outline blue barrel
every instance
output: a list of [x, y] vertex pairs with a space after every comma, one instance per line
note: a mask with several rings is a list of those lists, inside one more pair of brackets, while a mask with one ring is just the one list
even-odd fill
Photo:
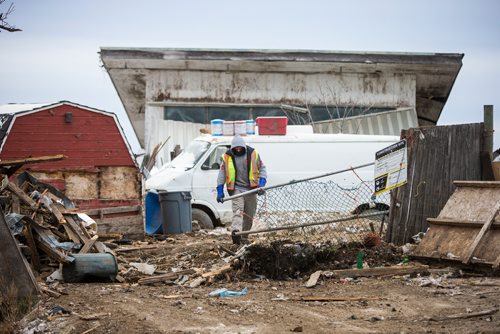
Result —
[[161, 212], [158, 193], [151, 191], [146, 194], [145, 199], [145, 230], [146, 234], [150, 235], [157, 234], [163, 234], [163, 229]]
[[159, 195], [160, 208], [164, 234], [178, 234], [192, 231], [192, 223], [191, 194], [190, 192], [169, 192], [161, 191], [157, 194]]

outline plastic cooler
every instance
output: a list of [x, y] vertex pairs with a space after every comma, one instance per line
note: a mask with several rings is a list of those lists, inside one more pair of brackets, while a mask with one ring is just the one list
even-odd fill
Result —
[[287, 127], [288, 119], [287, 117], [257, 117], [256, 120], [259, 135], [286, 135], [286, 131]]

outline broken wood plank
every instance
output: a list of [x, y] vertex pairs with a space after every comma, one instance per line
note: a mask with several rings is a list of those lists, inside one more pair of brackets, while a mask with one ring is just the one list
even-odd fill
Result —
[[161, 247], [164, 245], [154, 245], [150, 246], [141, 246], [137, 247], [121, 248], [116, 250], [116, 253], [122, 253], [135, 251], [142, 250], [156, 249]]
[[463, 313], [450, 315], [442, 317], [432, 317], [427, 320], [434, 321], [452, 320], [455, 319], [464, 319], [481, 316], [490, 315], [497, 313], [499, 309], [495, 308], [496, 309], [493, 309], [482, 311], [467, 313]]
[[141, 284], [151, 284], [159, 282], [163, 282], [163, 281], [175, 279], [181, 275], [185, 275], [194, 274], [196, 270], [190, 269], [185, 269], [187, 270], [182, 270], [175, 272], [165, 274], [156, 276], [143, 278], [139, 279], [138, 283]]
[[22, 201], [29, 206], [32, 210], [36, 210], [38, 207], [37, 203], [30, 197], [24, 192], [15, 184], [11, 182], [9, 182], [7, 186], [7, 190], [8, 190], [14, 194]]
[[70, 216], [67, 216], [65, 219], [70, 227], [72, 228], [74, 232], [78, 234], [82, 241], [86, 242], [89, 238], [90, 240], [90, 236], [87, 232], [83, 226], [75, 221], [74, 217]]
[[39, 255], [37, 249], [33, 235], [32, 230], [31, 223], [30, 225], [29, 221], [23, 232], [23, 234], [26, 239], [26, 240], [31, 252], [31, 262], [33, 266], [34, 269], [39, 272], [41, 267]]
[[40, 286], [41, 291], [47, 295], [51, 297], [53, 297], [57, 298], [61, 296], [61, 294], [60, 293], [49, 288], [44, 286]]
[[67, 256], [58, 250], [52, 248], [51, 246], [41, 239], [36, 239], [37, 246], [50, 257], [55, 260], [62, 263], [69, 263], [73, 262], [73, 259]]
[[377, 268], [357, 269], [351, 269], [337, 270], [331, 271], [335, 277], [366, 277], [375, 276], [398, 275], [414, 274], [421, 273], [425, 273], [429, 271], [429, 266], [422, 265], [420, 266], [403, 266], [381, 267]]
[[497, 201], [497, 203], [493, 209], [491, 214], [488, 217], [486, 221], [481, 230], [480, 230], [465, 256], [464, 255], [463, 262], [464, 264], [468, 264], [470, 261], [477, 247], [483, 238], [486, 233], [489, 229], [500, 209], [500, 201]]
[[317, 271], [312, 274], [307, 282], [306, 281], [305, 287], [307, 288], [311, 288], [315, 286], [316, 286], [317, 282], [320, 277], [322, 273], [322, 271]]
[[375, 300], [379, 300], [382, 298], [378, 297], [303, 297], [295, 300], [300, 301], [318, 301], [322, 302], [331, 301], [358, 301]]
[[199, 286], [206, 281], [206, 279], [202, 277], [198, 277], [192, 281], [189, 285], [190, 288], [195, 288]]
[[[427, 218], [427, 222], [432, 225], [440, 225], [453, 226], [462, 227], [481, 228], [485, 225], [485, 221], [481, 221], [461, 220], [447, 219], [431, 218]], [[500, 228], [500, 220], [496, 220], [491, 224], [491, 228]]]
[[21, 164], [26, 164], [41, 163], [45, 162], [58, 161], [63, 159], [67, 157], [63, 155], [54, 155], [52, 156], [48, 156], [32, 157], [19, 159], [11, 160], [4, 160], [0, 161], [0, 166], [11, 166]]
[[204, 278], [214, 277], [225, 273], [231, 270], [231, 268], [232, 268], [230, 264], [225, 264], [224, 266], [218, 269], [208, 272], [202, 274], [201, 276]]
[[58, 207], [55, 203], [51, 203], [50, 206], [50, 208], [52, 212], [57, 219], [60, 225], [61, 224], [66, 224], [66, 220], [62, 213], [61, 212]]
[[81, 250], [80, 249], [79, 254], [84, 254], [88, 252], [94, 245], [98, 238], [98, 236], [96, 235], [94, 236], [86, 242], [85, 243]]

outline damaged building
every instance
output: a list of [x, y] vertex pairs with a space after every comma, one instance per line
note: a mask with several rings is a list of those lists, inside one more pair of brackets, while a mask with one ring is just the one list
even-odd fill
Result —
[[101, 59], [112, 80], [141, 144], [149, 155], [165, 138], [171, 137], [158, 156], [157, 165], [168, 161], [177, 144], [183, 149], [213, 119], [235, 120], [252, 119], [261, 116], [287, 116], [289, 124], [312, 124], [316, 133], [349, 133], [399, 135], [402, 129], [421, 126], [436, 125], [462, 64], [463, 54], [421, 53], [394, 53], [282, 50], [224, 50], [202, 49], [124, 48], [106, 48], [100, 50]]
[[27, 171], [39, 180], [55, 187], [74, 201], [79, 210], [86, 212], [95, 219], [99, 226], [100, 234], [119, 233], [134, 238], [141, 238], [144, 233], [142, 208], [142, 179], [132, 151], [115, 114], [66, 101], [51, 104], [9, 104], [0, 106], [0, 160], [10, 160], [41, 156], [64, 155], [64, 160], [22, 165], [18, 172]]

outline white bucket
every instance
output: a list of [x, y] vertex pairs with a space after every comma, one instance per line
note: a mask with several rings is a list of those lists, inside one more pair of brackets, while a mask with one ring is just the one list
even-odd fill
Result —
[[222, 127], [222, 132], [224, 136], [233, 136], [234, 134], [234, 121], [224, 121]]
[[246, 134], [249, 135], [254, 135], [255, 133], [255, 126], [256, 124], [254, 120], [246, 120], [245, 122], [246, 130]]
[[223, 132], [223, 122], [225, 122], [221, 119], [213, 119], [215, 120], [211, 120], [211, 134], [214, 136], [222, 136]]
[[242, 121], [234, 121], [234, 134], [236, 135], [240, 135], [244, 136], [247, 135], [246, 126], [246, 121]]

